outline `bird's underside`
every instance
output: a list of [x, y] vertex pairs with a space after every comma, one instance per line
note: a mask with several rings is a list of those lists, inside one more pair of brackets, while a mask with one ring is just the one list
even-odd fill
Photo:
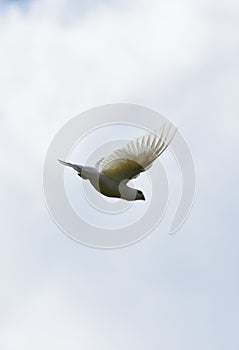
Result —
[[151, 167], [153, 163], [163, 152], [168, 146], [174, 137], [177, 129], [171, 124], [164, 124], [159, 130], [143, 136], [131, 141], [124, 147], [115, 151], [108, 156], [102, 159], [96, 163], [95, 167], [92, 167], [75, 164], [59, 160], [60, 164], [70, 167], [74, 169], [82, 179], [89, 180], [92, 186], [100, 193], [108, 197], [119, 198], [130, 201], [139, 200], [145, 200], [144, 194], [141, 190], [133, 189], [126, 184], [131, 180], [137, 177], [140, 173], [145, 171]]

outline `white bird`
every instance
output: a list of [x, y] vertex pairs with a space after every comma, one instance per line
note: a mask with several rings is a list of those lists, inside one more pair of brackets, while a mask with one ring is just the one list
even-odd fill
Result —
[[145, 171], [151, 167], [156, 158], [158, 158], [168, 146], [176, 134], [177, 129], [171, 124], [163, 124], [159, 130], [137, 138], [131, 141], [124, 147], [116, 150], [105, 158], [103, 158], [96, 163], [94, 167], [80, 165], [58, 160], [62, 165], [70, 167], [74, 169], [82, 179], [89, 180], [92, 186], [100, 193], [108, 197], [120, 198], [128, 201], [141, 200], [145, 200], [145, 197], [142, 191], [128, 186], [127, 183], [131, 180], [137, 177], [140, 173]]

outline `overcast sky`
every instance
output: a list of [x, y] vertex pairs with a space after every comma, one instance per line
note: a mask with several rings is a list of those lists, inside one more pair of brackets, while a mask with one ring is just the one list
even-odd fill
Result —
[[[207, 1], [186, 0], [136, 1], [81, 1], [71, 0], [1, 1], [0, 2], [0, 118], [1, 159], [0, 312], [0, 347], [4, 350], [58, 349], [111, 350], [131, 349], [200, 350], [239, 350], [238, 324], [239, 316], [238, 193], [239, 168], [238, 163], [238, 119], [239, 3], [233, 0]], [[137, 103], [157, 110], [168, 116], [179, 128], [191, 147], [197, 171], [197, 190], [194, 206], [190, 216], [179, 232], [172, 237], [167, 234], [171, 218], [170, 210], [158, 228], [143, 240], [127, 248], [109, 251], [88, 248], [71, 240], [60, 231], [51, 219], [43, 200], [42, 173], [44, 160], [48, 146], [56, 133], [70, 118], [91, 107], [111, 102], [126, 102]]]

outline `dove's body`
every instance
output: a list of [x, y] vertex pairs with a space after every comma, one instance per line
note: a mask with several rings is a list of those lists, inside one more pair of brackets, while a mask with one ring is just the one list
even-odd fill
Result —
[[120, 182], [116, 181], [110, 177], [103, 174], [99, 172], [96, 168], [92, 167], [79, 165], [68, 163], [61, 161], [62, 164], [73, 168], [78, 171], [78, 175], [85, 180], [89, 180], [92, 186], [99, 192], [107, 197], [120, 198], [130, 201], [136, 200], [137, 195], [137, 190], [132, 188], [127, 185], [125, 181]]
[[59, 160], [61, 164], [73, 168], [82, 179], [89, 180], [91, 184], [97, 191], [106, 196], [109, 197], [119, 198], [130, 201], [139, 200], [145, 200], [144, 194], [139, 190], [127, 186], [128, 181], [135, 178], [142, 172], [146, 171], [151, 166], [154, 161], [167, 147], [172, 140], [177, 130], [170, 124], [169, 126], [163, 125], [160, 137], [157, 133], [149, 134], [132, 141], [123, 148], [115, 151], [107, 157], [100, 160], [94, 167], [79, 165], [66, 162]]

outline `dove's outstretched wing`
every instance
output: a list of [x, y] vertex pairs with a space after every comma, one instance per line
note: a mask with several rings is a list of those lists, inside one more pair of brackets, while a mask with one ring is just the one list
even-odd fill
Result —
[[131, 141], [124, 147], [115, 151], [105, 158], [101, 159], [97, 164], [98, 169], [101, 173], [114, 179], [117, 181], [129, 180], [138, 176], [142, 172], [148, 169], [159, 155], [165, 150], [172, 140], [177, 130], [172, 124], [164, 124], [159, 130], [145, 135]]

